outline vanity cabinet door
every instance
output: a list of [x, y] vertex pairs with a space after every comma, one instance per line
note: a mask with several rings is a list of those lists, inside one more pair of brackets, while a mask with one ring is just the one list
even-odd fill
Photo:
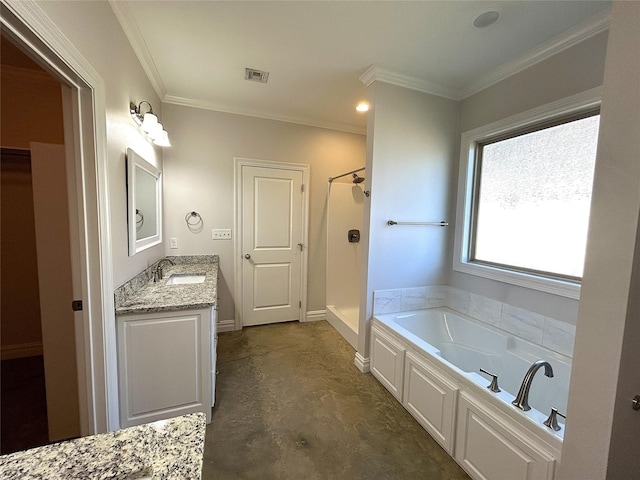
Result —
[[210, 318], [211, 320], [211, 360], [210, 365], [211, 387], [211, 406], [213, 407], [215, 404], [215, 390], [217, 362], [217, 344], [218, 340], [217, 325], [217, 306], [214, 306], [211, 310]]
[[399, 343], [379, 329], [374, 326], [371, 330], [371, 372], [389, 391], [389, 392], [402, 403], [403, 385], [404, 363], [405, 348]]
[[497, 411], [487, 408], [472, 396], [462, 392], [459, 399], [455, 455], [457, 461], [474, 480], [554, 480], [556, 463], [553, 456], [542, 443], [531, 438], [531, 434], [524, 431]]
[[454, 426], [457, 391], [457, 386], [442, 375], [419, 355], [407, 351], [405, 361], [403, 405], [412, 415], [449, 454], [453, 454]]
[[211, 417], [211, 309], [204, 309], [117, 316], [120, 417], [121, 428], [196, 412], [205, 412], [209, 424]]

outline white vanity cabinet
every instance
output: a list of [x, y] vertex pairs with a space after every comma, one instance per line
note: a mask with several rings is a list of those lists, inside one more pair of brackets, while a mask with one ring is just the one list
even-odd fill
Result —
[[211, 357], [210, 366], [211, 388], [211, 407], [215, 406], [215, 391], [217, 368], [217, 345], [218, 341], [217, 320], [217, 306], [215, 306], [210, 309], [210, 323], [211, 327], [210, 331], [211, 341]]
[[402, 403], [405, 347], [381, 330], [372, 326], [371, 333], [371, 362], [370, 371], [389, 391], [396, 398]]
[[531, 438], [530, 434], [498, 412], [491, 409], [472, 395], [462, 392], [459, 397], [455, 455], [455, 459], [474, 479], [485, 480], [553, 480], [555, 475], [556, 461], [546, 445]]
[[407, 350], [405, 360], [403, 405], [412, 415], [449, 454], [453, 455], [454, 439], [454, 430], [457, 394], [458, 388], [456, 384], [440, 373], [427, 361], [422, 356]]
[[215, 359], [215, 342], [211, 342], [216, 333], [211, 321], [216, 318], [213, 308], [121, 315], [117, 316], [117, 341], [119, 382], [120, 424], [121, 428], [173, 417], [189, 413], [202, 412], [206, 414], [208, 424], [211, 419], [211, 412], [215, 366], [211, 364]]

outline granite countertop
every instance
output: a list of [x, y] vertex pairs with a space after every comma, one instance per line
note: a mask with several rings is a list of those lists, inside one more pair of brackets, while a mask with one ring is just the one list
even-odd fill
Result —
[[0, 476], [3, 480], [18, 479], [24, 480], [41, 479], [113, 479], [117, 480], [148, 479], [182, 479], [197, 480], [201, 478], [205, 431], [205, 414], [195, 413], [111, 432], [72, 440], [0, 456]]
[[[173, 256], [167, 257], [176, 264], [165, 263], [163, 279], [157, 282], [153, 282], [153, 275], [157, 262], [115, 290], [115, 297], [116, 315], [205, 308], [216, 306], [218, 262], [218, 255], [203, 255], [201, 256]], [[167, 281], [175, 274], [205, 274], [204, 283], [176, 285], [167, 285]]]

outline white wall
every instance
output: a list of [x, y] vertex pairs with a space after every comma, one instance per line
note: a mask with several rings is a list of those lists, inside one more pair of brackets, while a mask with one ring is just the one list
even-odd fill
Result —
[[[363, 206], [365, 198], [362, 184], [353, 184], [350, 175], [347, 180], [341, 179], [335, 181], [331, 184], [328, 207], [327, 264], [326, 301], [327, 305], [335, 305], [338, 309], [345, 308], [358, 308], [359, 303], [362, 273], [362, 242], [349, 242], [348, 235], [349, 230], [356, 229], [362, 233], [363, 217]], [[365, 177], [367, 172], [358, 172], [360, 176]]]
[[365, 275], [365, 286], [361, 292], [358, 352], [364, 358], [368, 357], [368, 325], [372, 312], [373, 290], [443, 284], [447, 282], [449, 264], [449, 236], [446, 228], [431, 226], [387, 226], [386, 221], [452, 221], [453, 205], [450, 201], [456, 138], [457, 102], [439, 97], [375, 81], [369, 89], [373, 107], [368, 117], [367, 176], [366, 185], [371, 189], [371, 196], [365, 204], [365, 246], [365, 263], [369, 263]]
[[[175, 255], [220, 254], [219, 300], [220, 306], [219, 321], [234, 319], [233, 287], [235, 283], [233, 252], [234, 240], [211, 240], [211, 228], [232, 228], [234, 216], [234, 157], [239, 157], [310, 165], [310, 202], [308, 260], [308, 311], [325, 310], [326, 204], [327, 178], [360, 167], [365, 159], [365, 136], [294, 124], [169, 104], [165, 104], [163, 120], [169, 132], [172, 145], [164, 154], [165, 190], [164, 204], [165, 238], [177, 237], [179, 246], [177, 250], [170, 249], [167, 239], [165, 253]], [[192, 211], [200, 213], [204, 221], [203, 230], [198, 233], [188, 231], [184, 218], [186, 213]]]
[[[558, 54], [471, 96], [460, 102], [458, 131], [456, 149], [460, 148], [459, 141], [461, 133], [602, 85], [608, 33], [604, 32]], [[579, 301], [559, 296], [495, 281], [451, 270], [452, 257], [449, 261], [449, 284], [455, 287], [491, 298], [575, 325]], [[456, 154], [456, 170], [453, 181], [457, 183], [458, 154]], [[457, 186], [452, 186], [451, 191], [455, 196]], [[453, 228], [449, 232], [453, 244]]]
[[574, 355], [566, 430], [560, 479], [623, 479], [640, 478], [640, 458], [637, 441], [640, 424], [640, 412], [631, 409], [631, 399], [640, 393], [640, 357], [637, 350], [640, 345], [640, 298], [637, 293], [640, 270], [640, 243], [638, 235], [638, 212], [640, 208], [640, 37], [640, 2], [617, 2], [613, 5], [604, 79], [600, 133], [593, 192], [591, 217]]
[[125, 150], [128, 146], [157, 167], [162, 169], [162, 153], [160, 148], [152, 145], [133, 122], [129, 114], [129, 101], [148, 100], [160, 114], [162, 106], [120, 26], [108, 2], [88, 2], [40, 1], [36, 2], [104, 80], [106, 94], [108, 174], [111, 222], [114, 287], [118, 286], [164, 255], [164, 245], [153, 247], [132, 257], [128, 256], [127, 230]]

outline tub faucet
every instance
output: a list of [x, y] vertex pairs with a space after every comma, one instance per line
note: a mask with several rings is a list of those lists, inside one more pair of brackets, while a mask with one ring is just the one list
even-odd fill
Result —
[[553, 370], [551, 365], [547, 362], [542, 360], [538, 360], [531, 365], [524, 377], [522, 384], [516, 397], [512, 404], [523, 411], [527, 411], [531, 409], [528, 403], [528, 399], [529, 393], [533, 379], [537, 371], [543, 366], [545, 367], [544, 375], [548, 377], [553, 377]]
[[175, 265], [175, 264], [172, 260], [168, 258], [164, 258], [158, 262], [154, 271], [154, 282], [156, 282], [163, 279], [163, 270], [165, 262], [167, 262], [171, 264], [171, 265]]

